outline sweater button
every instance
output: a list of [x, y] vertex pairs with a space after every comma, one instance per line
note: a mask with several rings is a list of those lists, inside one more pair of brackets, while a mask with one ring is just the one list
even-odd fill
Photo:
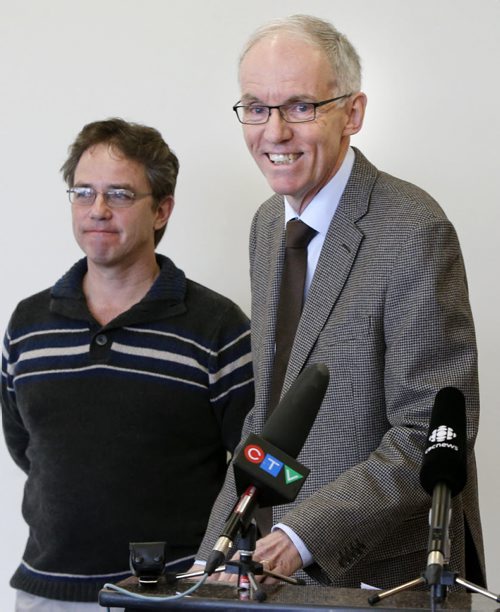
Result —
[[95, 341], [98, 346], [104, 346], [107, 342], [108, 340], [106, 335], [104, 334], [100, 334], [96, 336]]

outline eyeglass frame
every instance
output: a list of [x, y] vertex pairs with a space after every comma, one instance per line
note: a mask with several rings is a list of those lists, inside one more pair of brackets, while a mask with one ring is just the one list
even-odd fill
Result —
[[[264, 125], [269, 121], [272, 109], [277, 109], [282, 119], [288, 123], [304, 123], [314, 121], [316, 118], [316, 114], [317, 108], [342, 99], [350, 97], [353, 93], [349, 93], [326, 100], [316, 102], [302, 101], [291, 102], [283, 104], [270, 106], [262, 104], [255, 104], [255, 106], [267, 109], [267, 117], [265, 121], [257, 122], [247, 122], [242, 120], [239, 115], [238, 110], [240, 108], [248, 108], [252, 106], [252, 104], [240, 105], [238, 101], [232, 108], [241, 124], [248, 125]], [[288, 106], [298, 104], [307, 104], [312, 106], [314, 110], [314, 114], [312, 118], [298, 121], [290, 121], [284, 116], [282, 108]]]
[[[66, 190], [69, 200], [72, 205], [80, 206], [89, 208], [94, 205], [98, 195], [102, 195], [105, 203], [109, 208], [114, 209], [128, 208], [134, 205], [138, 200], [148, 196], [152, 196], [154, 193], [138, 193], [126, 188], [110, 188], [104, 192], [95, 190], [93, 187], [87, 187], [82, 186], [78, 187], [73, 187]], [[81, 202], [73, 202], [71, 198], [73, 194], [76, 194], [79, 189], [93, 191], [93, 200], [87, 203]], [[118, 205], [110, 201], [111, 195], [114, 191], [114, 193], [120, 192], [129, 196], [130, 200]]]

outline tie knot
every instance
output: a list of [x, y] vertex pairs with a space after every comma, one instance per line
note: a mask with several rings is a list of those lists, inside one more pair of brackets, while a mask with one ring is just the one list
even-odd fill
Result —
[[286, 248], [305, 248], [317, 233], [317, 231], [310, 227], [299, 219], [293, 219], [287, 222], [286, 231]]

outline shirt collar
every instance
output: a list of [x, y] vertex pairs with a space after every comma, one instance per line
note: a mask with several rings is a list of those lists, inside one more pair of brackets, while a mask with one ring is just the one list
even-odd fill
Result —
[[[320, 234], [325, 236], [350, 176], [355, 159], [355, 155], [353, 149], [349, 147], [341, 166], [337, 172], [332, 178], [316, 195], [307, 206], [300, 216], [301, 220]], [[297, 214], [284, 196], [285, 208], [285, 225], [290, 219], [297, 218]]]

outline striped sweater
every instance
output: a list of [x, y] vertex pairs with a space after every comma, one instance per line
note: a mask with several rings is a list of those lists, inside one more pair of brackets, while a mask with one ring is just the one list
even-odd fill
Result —
[[10, 582], [15, 587], [43, 597], [73, 601], [94, 601], [103, 582], [119, 580], [127, 575], [129, 542], [168, 541], [171, 560], [194, 554], [204, 533], [208, 515], [225, 475], [227, 451], [232, 451], [239, 440], [242, 422], [254, 400], [248, 320], [239, 308], [228, 299], [188, 279], [169, 259], [158, 255], [161, 273], [144, 299], [103, 327], [90, 315], [81, 288], [87, 260], [80, 260], [55, 286], [21, 302], [13, 314], [4, 341], [1, 390], [4, 433], [11, 456], [27, 474], [22, 513], [31, 530], [22, 562]]

